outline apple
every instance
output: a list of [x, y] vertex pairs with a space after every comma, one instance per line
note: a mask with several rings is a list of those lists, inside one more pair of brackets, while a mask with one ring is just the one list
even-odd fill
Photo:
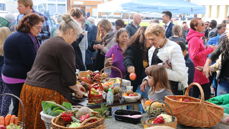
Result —
[[135, 73], [131, 73], [130, 72], [129, 77], [131, 80], [135, 80], [136, 78], [136, 74]]
[[5, 129], [7, 128], [3, 125], [0, 125], [0, 129]]

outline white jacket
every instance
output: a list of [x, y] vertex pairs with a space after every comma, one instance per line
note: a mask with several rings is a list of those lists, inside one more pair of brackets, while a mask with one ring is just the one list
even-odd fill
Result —
[[[168, 79], [172, 81], [180, 82], [184, 87], [187, 87], [188, 85], [188, 69], [186, 66], [183, 54], [182, 53], [180, 46], [176, 43], [170, 40], [167, 40], [166, 44], [161, 48], [159, 50], [157, 54], [158, 57], [164, 64], [167, 60], [170, 64], [171, 62], [171, 69], [166, 69], [168, 75]], [[154, 52], [155, 48], [153, 45], [149, 50], [148, 53], [149, 61], [150, 66], [151, 64], [152, 56]]]

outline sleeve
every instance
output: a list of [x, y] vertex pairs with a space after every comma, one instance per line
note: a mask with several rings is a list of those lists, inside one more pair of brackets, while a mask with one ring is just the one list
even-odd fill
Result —
[[174, 81], [181, 82], [185, 88], [186, 86], [187, 88], [188, 76], [188, 68], [186, 66], [183, 54], [182, 53], [181, 49], [177, 44], [171, 51], [170, 64], [171, 62], [172, 69], [166, 69], [168, 76], [169, 80]]
[[17, 41], [22, 41], [24, 42], [20, 42], [19, 49], [19, 50], [21, 56], [21, 60], [25, 66], [29, 69], [31, 69], [32, 66], [36, 56], [36, 51], [34, 47], [34, 45], [32, 41], [29, 36], [23, 37], [25, 36], [21, 36], [19, 40]]
[[190, 43], [189, 48], [189, 54], [191, 59], [198, 59], [204, 57], [202, 56], [207, 56], [215, 49], [208, 47], [205, 49], [201, 51], [199, 51], [201, 46], [200, 41], [198, 40], [201, 40], [197, 38], [193, 38], [192, 41], [192, 43]]
[[76, 69], [75, 64], [75, 57], [74, 50], [69, 46], [64, 46], [66, 47], [62, 47], [60, 51], [59, 49], [60, 54], [59, 52], [59, 64], [62, 77], [63, 81], [66, 87], [67, 86], [72, 86], [76, 84], [76, 78], [75, 73]]
[[103, 46], [105, 47], [101, 50], [105, 53], [107, 53], [110, 49], [111, 48], [117, 43], [114, 41], [114, 37], [106, 46]]
[[113, 46], [105, 55], [106, 58], [110, 58], [113, 52]]
[[188, 68], [188, 84], [192, 83], [194, 78], [194, 69], [195, 71], [194, 65], [190, 59], [188, 59], [186, 65]]
[[131, 26], [129, 24], [126, 26], [126, 30], [128, 31], [129, 36], [132, 36], [133, 35]]
[[38, 36], [37, 36], [39, 40], [44, 40], [49, 38], [50, 36], [50, 31], [48, 21], [49, 20], [45, 17], [44, 16], [45, 21], [44, 21], [42, 29]]
[[216, 50], [212, 53], [211, 52], [210, 58], [212, 61], [216, 61], [221, 53], [222, 43], [220, 43]]
[[126, 51], [124, 55], [125, 55], [124, 60], [124, 64], [126, 68], [130, 66], [134, 66], [134, 61], [133, 63], [134, 57], [134, 48], [133, 47], [129, 47]]

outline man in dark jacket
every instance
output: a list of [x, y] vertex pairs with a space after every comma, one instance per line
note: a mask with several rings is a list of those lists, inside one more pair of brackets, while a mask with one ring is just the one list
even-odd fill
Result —
[[133, 36], [140, 26], [139, 25], [141, 22], [141, 15], [139, 14], [134, 14], [133, 17], [133, 22], [129, 23], [126, 27], [126, 29], [128, 32], [130, 37]]
[[163, 21], [164, 25], [165, 23], [165, 27], [166, 33], [165, 31], [166, 38], [168, 38], [172, 36], [172, 29], [174, 25], [171, 20], [172, 16], [172, 13], [169, 11], [163, 11], [162, 13], [163, 15], [162, 17]]

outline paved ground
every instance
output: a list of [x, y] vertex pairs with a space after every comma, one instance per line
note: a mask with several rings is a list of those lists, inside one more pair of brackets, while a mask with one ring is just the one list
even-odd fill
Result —
[[[111, 118], [105, 120], [106, 128], [109, 129], [143, 129], [142, 125], [141, 124], [137, 124], [137, 125], [127, 123], [116, 121], [115, 119]], [[189, 127], [178, 125], [177, 129], [229, 129], [229, 125], [227, 125], [219, 123], [217, 126], [209, 128], [197, 128]]]

